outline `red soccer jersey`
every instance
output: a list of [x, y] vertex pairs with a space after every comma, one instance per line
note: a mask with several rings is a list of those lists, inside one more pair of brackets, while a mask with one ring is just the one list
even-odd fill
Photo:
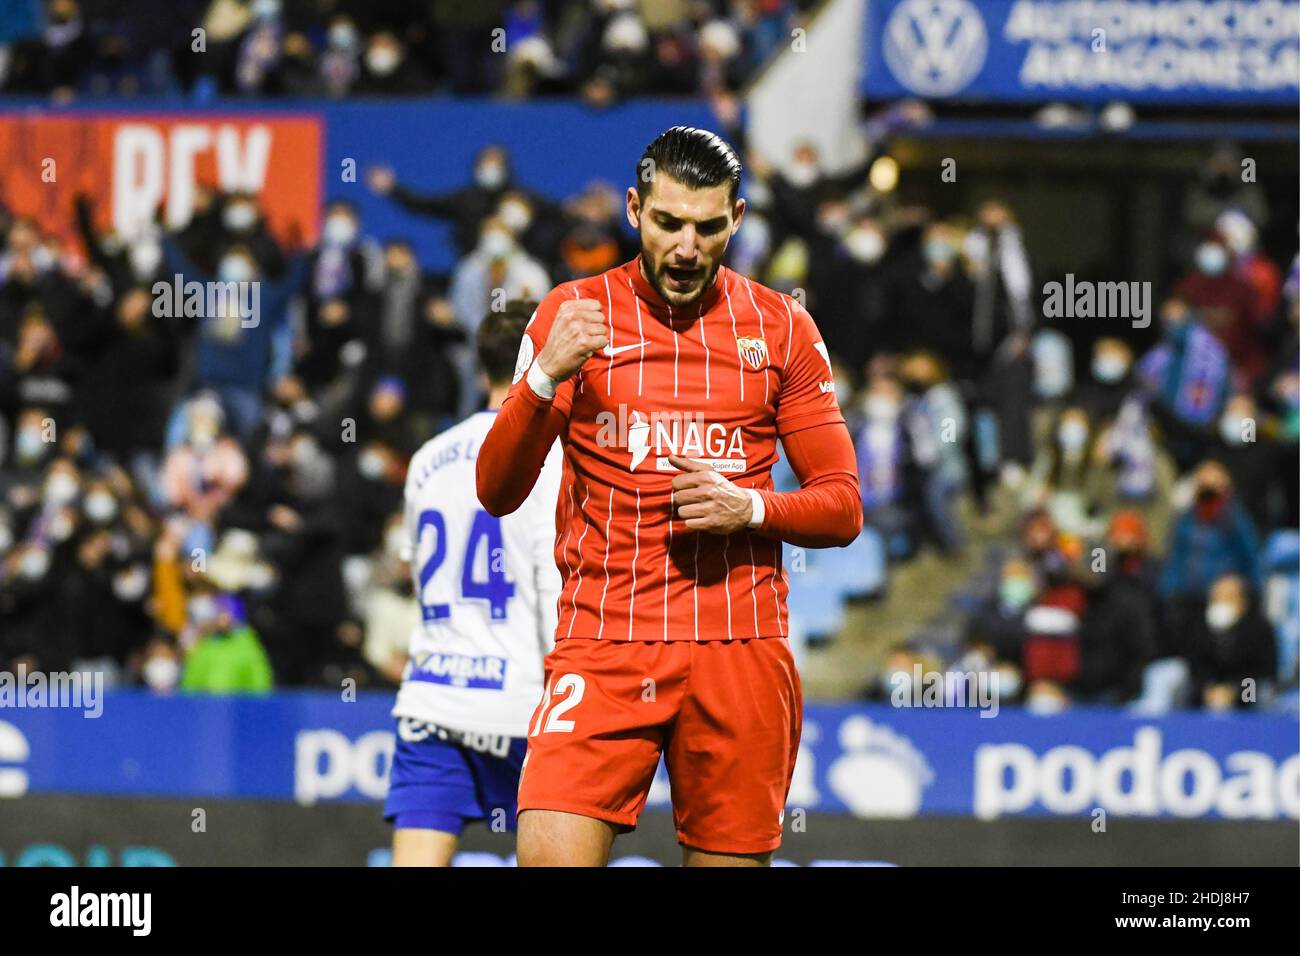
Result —
[[560, 433], [564, 451], [563, 479], [557, 508], [555, 556], [565, 583], [559, 602], [557, 636], [625, 641], [708, 640], [784, 637], [788, 630], [780, 542], [749, 530], [722, 535], [690, 530], [673, 515], [670, 454], [704, 460], [740, 487], [771, 490], [777, 438], [814, 426], [844, 421], [834, 394], [829, 356], [810, 315], [797, 301], [721, 266], [712, 287], [689, 310], [673, 310], [641, 275], [639, 257], [600, 275], [565, 283], [545, 296], [527, 328], [511, 403], [528, 383], [519, 379], [545, 343], [560, 302], [578, 297], [602, 302], [610, 343], [557, 389], [553, 408], [567, 419]]

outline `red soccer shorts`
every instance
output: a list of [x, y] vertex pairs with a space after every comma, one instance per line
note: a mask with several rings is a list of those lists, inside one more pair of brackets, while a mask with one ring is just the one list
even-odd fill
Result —
[[636, 827], [662, 752], [670, 780], [678, 842], [703, 851], [730, 854], [766, 853], [780, 846], [785, 802], [792, 779], [802, 725], [801, 683], [786, 638], [715, 641], [621, 642], [571, 638], [560, 640], [545, 660], [546, 691], [530, 722], [528, 748], [520, 781], [518, 808], [564, 811], [611, 822], [623, 833]]

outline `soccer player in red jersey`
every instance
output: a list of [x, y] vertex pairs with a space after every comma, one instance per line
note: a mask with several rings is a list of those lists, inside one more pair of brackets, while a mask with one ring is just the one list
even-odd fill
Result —
[[[545, 660], [545, 690], [531, 721], [519, 792], [519, 865], [605, 865], [616, 833], [634, 829], [662, 753], [669, 773], [675, 824], [686, 865], [767, 865], [778, 844], [801, 731], [801, 687], [788, 644], [781, 542], [807, 547], [846, 546], [859, 534], [863, 520], [854, 451], [834, 394], [829, 357], [810, 315], [796, 300], [751, 281], [720, 264], [746, 208], [738, 194], [741, 165], [733, 149], [711, 131], [674, 126], [648, 145], [626, 199], [628, 220], [640, 233], [640, 256], [603, 274], [562, 284], [544, 297], [524, 334], [513, 386], [479, 452], [476, 473], [479, 501], [495, 516], [510, 513], [526, 498], [556, 437], [563, 446], [563, 475], [556, 515], [556, 561], [563, 578], [555, 649]], [[776, 494], [770, 476], [778, 437], [802, 488]]]

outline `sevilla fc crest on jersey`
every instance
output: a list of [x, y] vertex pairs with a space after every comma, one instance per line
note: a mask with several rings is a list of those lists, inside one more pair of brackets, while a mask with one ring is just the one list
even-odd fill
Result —
[[736, 337], [739, 353], [754, 370], [760, 370], [765, 366], [768, 360], [768, 354], [765, 339], [754, 337]]

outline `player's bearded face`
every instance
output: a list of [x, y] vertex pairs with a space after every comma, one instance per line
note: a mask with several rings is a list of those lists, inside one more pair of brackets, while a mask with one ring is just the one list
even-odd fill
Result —
[[641, 205], [634, 188], [629, 190], [628, 205], [629, 220], [639, 229], [642, 261], [647, 279], [663, 299], [676, 308], [690, 306], [712, 285], [730, 239], [738, 227], [744, 207], [743, 198], [733, 206], [729, 201], [727, 184], [693, 190], [664, 174], [659, 174]]

